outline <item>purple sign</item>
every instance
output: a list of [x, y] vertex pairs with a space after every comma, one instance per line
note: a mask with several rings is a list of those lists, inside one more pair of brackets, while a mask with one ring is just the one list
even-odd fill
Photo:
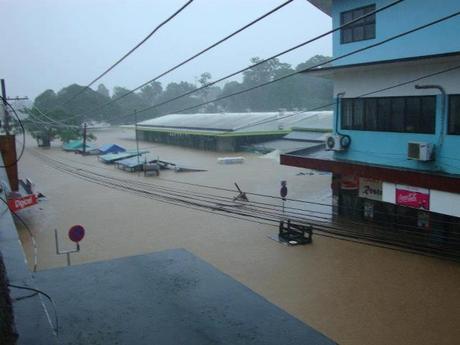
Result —
[[85, 229], [80, 225], [73, 225], [69, 230], [68, 235], [71, 241], [78, 243], [79, 242], [84, 238], [85, 233]]

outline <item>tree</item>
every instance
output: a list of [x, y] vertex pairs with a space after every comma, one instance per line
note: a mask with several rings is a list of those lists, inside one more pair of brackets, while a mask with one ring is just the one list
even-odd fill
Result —
[[97, 92], [106, 97], [109, 98], [110, 96], [109, 90], [105, 87], [105, 85], [101, 83], [102, 84], [99, 84], [97, 88]]
[[[119, 106], [121, 111], [120, 115], [115, 119], [114, 123], [126, 123], [124, 122], [132, 123], [134, 119], [134, 112], [139, 111], [149, 106], [149, 104], [142, 98], [140, 93], [131, 92], [127, 89], [122, 87], [114, 87], [112, 99], [116, 99], [123, 96], [117, 103]], [[141, 113], [138, 118], [138, 122], [139, 121], [147, 117], [146, 113]]]
[[145, 103], [149, 105], [154, 105], [152, 104], [157, 103], [158, 99], [162, 96], [163, 88], [160, 82], [156, 81], [154, 81], [140, 89], [140, 96]]
[[58, 103], [57, 97], [56, 93], [52, 90], [48, 89], [41, 94], [35, 98], [34, 103], [38, 108], [43, 110], [44, 111], [48, 111], [53, 109], [57, 107]]
[[[26, 119], [23, 122], [25, 127], [37, 141], [41, 141], [48, 144], [52, 141], [59, 138], [64, 142], [82, 137], [81, 127], [77, 125], [77, 121], [68, 120], [69, 114], [61, 109], [48, 111], [45, 115], [35, 107], [31, 108], [25, 108], [22, 112], [28, 115]], [[89, 135], [88, 138], [96, 138], [92, 135]]]
[[[241, 81], [230, 81], [224, 84], [222, 88], [213, 85], [183, 97], [170, 101], [186, 93], [196, 90], [196, 86], [185, 81], [169, 83], [164, 89], [159, 81], [152, 82], [145, 86], [139, 91], [131, 93], [128, 89], [118, 86], [113, 89], [112, 98], [108, 97], [109, 92], [103, 84], [99, 84], [97, 91], [75, 84], [70, 85], [56, 93], [52, 90], [47, 90], [36, 98], [35, 105], [43, 111], [50, 112], [57, 110], [62, 110], [70, 116], [78, 118], [77, 125], [89, 120], [106, 121], [114, 124], [132, 122], [134, 109], [139, 111], [138, 120], [155, 117], [161, 115], [175, 112], [220, 97], [225, 96], [269, 82], [282, 77], [328, 61], [330, 57], [315, 55], [306, 61], [297, 65], [295, 69], [288, 63], [284, 63], [275, 58], [260, 64], [262, 58], [256, 57], [249, 59], [253, 66], [244, 72]], [[187, 112], [215, 112], [222, 111], [233, 112], [256, 111], [277, 111], [282, 108], [289, 110], [298, 109], [310, 109], [332, 102], [332, 81], [311, 76], [307, 73], [300, 73], [290, 77], [259, 88], [230, 97], [217, 102], [213, 102], [199, 108], [192, 108]], [[200, 87], [208, 85], [212, 79], [212, 75], [208, 72], [203, 72], [197, 80]], [[165, 105], [158, 106], [154, 105], [167, 101]]]
[[[222, 91], [219, 86], [211, 86], [203, 89], [198, 92], [201, 102], [205, 103], [211, 100], [219, 97]], [[209, 72], [203, 72], [198, 80], [200, 88], [206, 86], [211, 82], [212, 76]], [[199, 108], [199, 112], [210, 113], [219, 111], [217, 105], [213, 103], [209, 103]]]
[[[187, 82], [182, 82], [177, 83], [173, 82], [168, 84], [166, 88], [162, 94], [159, 102], [166, 101], [182, 95], [183, 94], [192, 91], [196, 89], [195, 85]], [[197, 96], [193, 95], [189, 95], [191, 96], [186, 96], [161, 106], [157, 108], [158, 112], [162, 114], [174, 112], [194, 105], [199, 103], [199, 97], [197, 101]], [[197, 112], [193, 108], [190, 112]]]

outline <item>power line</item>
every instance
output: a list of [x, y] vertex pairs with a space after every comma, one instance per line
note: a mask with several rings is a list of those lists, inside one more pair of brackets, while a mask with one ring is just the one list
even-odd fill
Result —
[[25, 134], [25, 130], [23, 124], [18, 115], [16, 111], [10, 103], [2, 96], [0, 96], [0, 98], [13, 112], [21, 128], [22, 132], [22, 145], [21, 150], [19, 155], [14, 162], [6, 165], [1, 165], [0, 168], [8, 168], [17, 164], [22, 157], [24, 153], [26, 143]]
[[[49, 300], [52, 305], [54, 311], [55, 319], [55, 323], [54, 327], [53, 327], [52, 323], [51, 325], [54, 329], [54, 332], [57, 337], [59, 334], [59, 320], [55, 303], [53, 299], [46, 293], [38, 289], [33, 288], [25, 286], [17, 285], [8, 283], [8, 286], [12, 288], [20, 289], [25, 290], [32, 291], [38, 294], [40, 294], [44, 296]], [[45, 307], [45, 312], [47, 313], [46, 309]]]
[[[421, 80], [434, 76], [449, 72], [460, 68], [460, 64], [443, 70], [431, 73], [406, 81], [363, 94], [356, 98], [359, 98], [384, 91], [403, 86]], [[235, 193], [235, 190], [221, 187], [203, 185], [201, 184], [197, 184], [180, 181], [164, 179], [165, 178], [159, 178], [165, 181], [193, 186], [203, 188], [207, 188], [222, 191], [228, 192]], [[324, 207], [333, 207], [329, 204], [319, 203], [309, 201], [292, 199], [287, 199], [288, 201], [301, 203], [306, 204], [311, 204]], [[251, 195], [259, 197], [269, 198], [281, 200], [281, 198], [277, 196], [268, 195], [257, 193], [246, 192], [247, 195]], [[269, 122], [275, 119], [270, 119], [268, 120], [259, 122], [255, 124], [249, 125], [251, 126]], [[286, 209], [305, 211], [304, 209], [295, 208], [291, 207], [286, 207]], [[299, 112], [297, 113], [288, 115], [279, 119], [281, 119], [296, 115], [303, 112]], [[338, 104], [336, 102], [321, 106], [322, 107], [329, 106]], [[441, 223], [452, 224], [458, 224], [455, 222], [450, 222], [444, 221]], [[320, 212], [315, 210], [316, 213], [330, 215], [330, 211], [329, 213]], [[81, 162], [76, 163], [87, 166], [89, 165]], [[258, 203], [264, 205], [274, 205], [263, 203]], [[376, 213], [380, 213], [377, 210]], [[395, 216], [397, 214], [392, 214]], [[181, 191], [182, 194], [184, 191]]]
[[[233, 198], [223, 197], [215, 195], [198, 193], [187, 190], [182, 190], [172, 189], [158, 185], [145, 183], [126, 179], [122, 179], [114, 177], [110, 177], [105, 174], [99, 174], [92, 171], [75, 167], [44, 155], [40, 154], [42, 158], [52, 162], [52, 167], [58, 168], [76, 174], [80, 177], [91, 180], [106, 181], [110, 184], [114, 184], [122, 189], [125, 187], [132, 191], [146, 193], [145, 189], [134, 188], [131, 186], [137, 186], [151, 188], [155, 188], [156, 191], [161, 190], [179, 198], [183, 198], [185, 194], [192, 195], [191, 199], [197, 201], [208, 203], [212, 201], [217, 203], [215, 207], [228, 207], [229, 205], [221, 203], [224, 201], [233, 201]], [[302, 215], [310, 217], [311, 221], [311, 215], [304, 214], [310, 212], [332, 216], [330, 212], [326, 213], [315, 210], [302, 209], [287, 207], [285, 208], [303, 211]], [[277, 211], [276, 216], [284, 216], [289, 215], [292, 219], [301, 221], [305, 218], [300, 218], [296, 215], [302, 214], [297, 212], [281, 213]], [[268, 208], [266, 207], [257, 206], [256, 209], [247, 208], [245, 204], [244, 210], [248, 211], [252, 210], [264, 214], [268, 214], [263, 210]], [[320, 205], [329, 207], [333, 207], [329, 204], [324, 204], [301, 200], [290, 199], [290, 201], [297, 201], [306, 204]], [[276, 208], [281, 208], [281, 205], [276, 205], [251, 201], [250, 204], [263, 205], [269, 205]], [[245, 193], [248, 195], [256, 195], [266, 197], [279, 199], [280, 198], [266, 195], [252, 193]], [[222, 188], [207, 186], [202, 187], [214, 189], [226, 190]], [[326, 218], [322, 217], [314, 216], [313, 217], [330, 221], [330, 217]], [[449, 224], [457, 224], [457, 222], [439, 222]], [[362, 223], [351, 221], [352, 224], [362, 225]], [[348, 209], [355, 210], [354, 208], [344, 207], [340, 209]], [[416, 227], [406, 226], [413, 229], [420, 230]], [[401, 232], [408, 232], [414, 234], [410, 231], [397, 230]], [[235, 190], [227, 190], [233, 193], [235, 193]], [[163, 194], [156, 193], [157, 197]], [[319, 222], [325, 223], [320, 220]], [[83, 163], [78, 163], [84, 165]]]
[[[451, 67], [436, 72], [421, 76], [411, 80], [399, 83], [373, 91], [359, 95], [355, 98], [362, 98], [371, 95], [390, 90], [399, 87], [407, 85], [425, 79], [442, 74], [456, 70], [460, 68], [460, 64], [455, 66]], [[326, 104], [307, 110], [298, 112], [274, 119], [269, 119], [239, 127], [236, 129], [240, 130], [267, 123], [280, 120], [301, 114], [302, 113], [318, 110], [337, 105], [337, 102], [333, 102]]]
[[102, 78], [131, 54], [142, 45], [150, 38], [163, 26], [169, 22], [193, 2], [195, 0], [189, 0], [180, 8], [165, 20], [162, 22], [142, 40], [131, 49], [118, 60], [98, 76], [94, 79], [79, 92], [72, 97], [68, 100], [64, 102], [64, 105], [75, 99], [85, 91], [91, 87], [94, 83]]
[[294, 1], [293, 0], [289, 0], [285, 2], [247, 24], [235, 31], [216, 42], [183, 61], [164, 72], [124, 94], [100, 106], [73, 116], [73, 117], [80, 116], [87, 113], [96, 111], [116, 102], [132, 93], [153, 82], [170, 73], [189, 62], [195, 59], [201, 55], [212, 49], [236, 35], [247, 29], [265, 18], [276, 12], [287, 5]]
[[[393, 36], [376, 43], [330, 59], [325, 62], [317, 64], [307, 68], [287, 74], [283, 76], [258, 85], [235, 92], [228, 95], [223, 96], [192, 106], [187, 107], [176, 111], [167, 113], [161, 115], [166, 115], [188, 111], [211, 103], [216, 102], [260, 88], [286, 79], [302, 73], [308, 72], [330, 63], [356, 54], [400, 38], [410, 34], [450, 19], [456, 16], [460, 15], [460, 10], [452, 14], [407, 31]], [[136, 111], [140, 113], [150, 109], [149, 107]], [[132, 116], [128, 114], [121, 117]]]
[[[434, 241], [449, 241], [449, 246], [440, 246], [436, 243], [425, 243], [427, 238], [420, 233], [399, 228], [397, 230], [400, 236], [394, 237], [387, 227], [381, 227], [371, 226], [366, 223], [353, 221], [336, 225], [330, 222], [316, 220], [307, 216], [305, 217], [289, 217], [295, 221], [314, 226], [315, 232], [319, 231], [340, 239], [345, 236], [348, 240], [369, 241], [380, 246], [391, 247], [400, 250], [432, 255], [457, 260], [459, 260], [458, 245], [455, 239], [436, 235], [429, 237]], [[281, 219], [279, 212], [274, 213], [252, 208], [238, 208], [216, 204], [212, 202], [201, 202], [195, 198], [191, 199], [182, 195], [175, 196], [174, 190], [163, 193], [138, 187], [135, 181], [120, 183], [120, 179], [96, 174], [88, 170], [76, 168], [46, 156], [47, 164], [56, 169], [87, 181], [113, 189], [129, 192], [165, 203], [228, 217], [257, 222], [274, 226], [282, 219], [289, 215], [283, 214]], [[365, 228], [348, 227], [355, 224]], [[368, 233], [370, 228], [374, 233]]]
[[34, 105], [33, 104], [33, 108], [35, 108], [41, 116], [42, 116], [50, 121], [51, 121], [57, 124], [71, 128], [80, 128], [80, 126], [74, 125], [68, 125], [62, 122], [52, 118], [48, 116], [36, 106]]
[[[397, 0], [374, 11], [370, 12], [347, 23], [313, 38], [299, 44], [252, 65], [239, 70], [207, 84], [201, 87], [160, 103], [154, 105], [144, 109], [142, 111], [149, 110], [173, 101], [209, 87], [229, 78], [230, 78], [285, 54], [293, 51], [320, 39], [355, 23], [363, 19], [376, 14], [394, 6], [406, 0]], [[115, 102], [147, 85], [152, 82], [157, 80], [162, 77], [194, 59], [207, 51], [211, 49], [240, 32], [288, 4], [291, 1], [288, 1], [275, 8], [267, 13], [229, 35], [175, 66], [165, 72], [133, 89], [117, 98], [91, 110], [92, 111], [98, 110]], [[89, 110], [84, 112], [69, 118], [69, 119], [90, 112]]]
[[39, 114], [31, 112], [28, 113], [29, 117], [24, 120], [30, 122], [42, 127], [43, 128], [47, 127], [62, 128], [81, 128], [78, 126], [69, 125], [56, 121], [52, 122], [50, 121], [46, 121], [39, 117]]

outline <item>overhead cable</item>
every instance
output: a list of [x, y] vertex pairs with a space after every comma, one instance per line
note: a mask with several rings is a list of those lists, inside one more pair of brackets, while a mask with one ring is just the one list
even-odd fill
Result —
[[[397, 0], [374, 11], [370, 12], [347, 23], [313, 38], [301, 43], [261, 61], [232, 73], [216, 80], [206, 84], [199, 88], [190, 91], [170, 99], [148, 107], [142, 110], [143, 111], [149, 110], [171, 102], [199, 91], [210, 87], [222, 81], [230, 78], [267, 62], [288, 53], [314, 42], [333, 33], [353, 24], [368, 17], [388, 9], [406, 0]], [[249, 27], [288, 4], [291, 1], [289, 1], [282, 4], [241, 28], [208, 47], [189, 58], [183, 61], [175, 66], [124, 94], [96, 108], [77, 114], [70, 118], [76, 117], [100, 109], [113, 103], [136, 91], [154, 81], [155, 81], [213, 48], [240, 32]]]
[[195, 0], [189, 0], [180, 8], [165, 20], [161, 23], [143, 39], [125, 54], [108, 68], [103, 72], [95, 78], [92, 81], [76, 94], [63, 103], [66, 104], [75, 99], [85, 91], [89, 89], [92, 85], [103, 77], [119, 64], [143, 44], [156, 33], [159, 29], [170, 21], [175, 17]]
[[[460, 15], [460, 11], [457, 12], [412, 29], [385, 39], [381, 41], [336, 57], [304, 69], [287, 74], [283, 76], [239, 91], [204, 102], [177, 110], [173, 112], [169, 112], [161, 115], [166, 115], [184, 112], [201, 107], [208, 104], [216, 102], [261, 88], [265, 86], [270, 85], [302, 73], [308, 72], [341, 59], [345, 58], [376, 47], [424, 29]], [[138, 114], [150, 109], [150, 107], [148, 107], [137, 111]], [[121, 117], [131, 116], [131, 113]]]
[[21, 128], [22, 134], [22, 145], [21, 150], [19, 155], [13, 163], [10, 163], [6, 165], [0, 165], [0, 168], [8, 168], [17, 164], [22, 157], [24, 153], [26, 142], [25, 135], [26, 135], [24, 127], [22, 122], [16, 111], [12, 105], [4, 98], [1, 95], [0, 98], [13, 112]]

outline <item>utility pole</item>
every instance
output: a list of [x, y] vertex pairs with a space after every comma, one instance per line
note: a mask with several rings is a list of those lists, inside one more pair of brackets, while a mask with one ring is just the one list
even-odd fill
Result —
[[7, 109], [7, 98], [6, 93], [5, 80], [3, 79], [1, 79], [1, 86], [2, 98], [4, 114], [4, 123], [3, 125], [6, 135], [9, 135], [9, 113]]
[[5, 134], [0, 136], [0, 150], [3, 161], [3, 165], [7, 173], [8, 178], [10, 186], [12, 191], [17, 191], [19, 187], [17, 161], [16, 144], [15, 135], [10, 135], [10, 116], [7, 108], [8, 106], [6, 93], [5, 80], [1, 78], [0, 82], [1, 84], [2, 100], [4, 111], [4, 120], [3, 127], [4, 125]]
[[[135, 128], [135, 134], [136, 144], [137, 154], [138, 168], [140, 164], [139, 149], [138, 133], [137, 126], [137, 111], [135, 108], [134, 112]], [[140, 171], [138, 171], [138, 176], [140, 175]]]
[[86, 122], [82, 125], [84, 126], [83, 131], [83, 155], [87, 154], [86, 153], [86, 149], [87, 133], [87, 124]]

